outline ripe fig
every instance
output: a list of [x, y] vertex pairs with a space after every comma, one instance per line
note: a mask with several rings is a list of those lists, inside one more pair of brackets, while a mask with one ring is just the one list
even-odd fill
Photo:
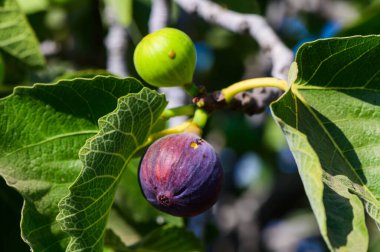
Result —
[[157, 87], [161, 87], [184, 86], [192, 83], [192, 81], [196, 60], [196, 50], [190, 38], [183, 32], [177, 29], [171, 28], [163, 28], [144, 37], [140, 43], [137, 46], [134, 53], [134, 65], [139, 75], [148, 83]]
[[151, 204], [160, 210], [176, 216], [180, 216], [184, 217], [197, 215], [211, 207], [216, 201], [222, 186], [223, 178], [223, 170], [219, 159], [211, 145], [197, 135], [190, 133], [180, 133], [166, 136], [156, 141], [150, 146], [142, 159], [139, 169], [139, 183], [145, 197]]

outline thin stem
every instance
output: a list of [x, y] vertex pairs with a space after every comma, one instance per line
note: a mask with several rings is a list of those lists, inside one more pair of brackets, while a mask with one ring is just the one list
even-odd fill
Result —
[[192, 83], [188, 84], [183, 87], [186, 92], [189, 96], [194, 97], [198, 95], [199, 94], [199, 90], [195, 83]]
[[165, 129], [161, 131], [151, 134], [148, 139], [146, 143], [147, 146], [156, 140], [164, 136], [172, 134], [181, 133], [183, 132], [193, 124], [191, 120], [188, 120], [181, 124], [172, 128]]
[[221, 90], [222, 95], [224, 96], [226, 103], [228, 103], [232, 100], [235, 95], [241, 92], [249, 90], [256, 88], [271, 87], [275, 87], [286, 91], [288, 87], [287, 81], [275, 78], [267, 77], [265, 78], [258, 78], [250, 79], [238, 82], [228, 87]]
[[208, 113], [204, 110], [205, 109], [199, 108], [195, 111], [193, 119], [193, 123], [199, 127], [199, 128], [203, 129], [205, 126], [207, 122], [208, 118]]
[[165, 119], [166, 120], [173, 117], [180, 116], [191, 116], [194, 114], [195, 110], [195, 109], [194, 105], [190, 104], [192, 105], [186, 105], [169, 109], [164, 110], [162, 114], [161, 113], [161, 118]]

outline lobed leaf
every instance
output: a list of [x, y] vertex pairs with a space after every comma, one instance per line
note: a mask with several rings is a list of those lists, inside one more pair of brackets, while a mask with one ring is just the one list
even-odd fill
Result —
[[135, 79], [122, 79], [98, 76], [92, 79], [75, 79], [68, 81], [61, 81], [55, 84], [37, 84], [32, 87], [17, 87], [13, 94], [0, 100], [0, 175], [4, 177], [8, 185], [13, 187], [23, 196], [25, 201], [22, 213], [22, 236], [34, 251], [64, 251], [69, 239], [68, 235], [62, 231], [55, 219], [58, 213], [58, 202], [69, 192], [68, 188], [79, 174], [82, 165], [77, 154], [88, 138], [98, 133], [97, 121], [100, 117], [112, 111], [116, 106], [118, 98], [129, 93], [139, 92], [142, 88], [141, 84]]
[[283, 130], [289, 145], [295, 157], [306, 192], [318, 222], [322, 234], [331, 251], [368, 251], [368, 233], [365, 223], [365, 210], [376, 222], [380, 224], [380, 158], [378, 154], [380, 150], [380, 64], [380, 36], [356, 37], [320, 40], [304, 44], [297, 53], [296, 60], [292, 67], [290, 81], [291, 87], [281, 99], [271, 105], [273, 116]]
[[163, 95], [144, 87], [139, 93], [128, 95], [119, 99], [117, 109], [109, 114], [99, 119], [100, 130], [98, 134], [87, 140], [85, 145], [80, 151], [80, 156], [83, 166], [80, 176], [70, 188], [70, 194], [59, 203], [60, 212], [57, 218], [63, 230], [69, 233], [72, 239], [66, 251], [89, 250], [102, 252], [107, 221], [117, 188], [125, 168], [134, 154], [144, 147], [151, 131], [167, 103]]

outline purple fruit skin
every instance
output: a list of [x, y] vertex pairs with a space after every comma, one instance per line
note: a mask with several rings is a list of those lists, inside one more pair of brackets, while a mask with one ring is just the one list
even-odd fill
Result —
[[196, 135], [191, 133], [181, 133], [166, 136], [156, 141], [149, 147], [140, 164], [139, 173], [139, 183], [145, 197], [151, 204], [160, 210], [176, 216], [188, 217], [196, 215], [210, 208], [216, 201], [222, 187], [223, 179], [223, 170], [219, 159], [211, 145]]

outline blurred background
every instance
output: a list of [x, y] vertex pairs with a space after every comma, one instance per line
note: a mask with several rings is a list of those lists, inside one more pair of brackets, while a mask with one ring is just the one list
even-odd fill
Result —
[[[133, 243], [154, 227], [170, 222], [185, 225], [204, 243], [206, 251], [220, 252], [241, 251], [316, 252], [327, 251], [303, 188], [295, 163], [279, 128], [270, 117], [270, 112], [267, 108], [263, 113], [251, 116], [231, 111], [218, 111], [213, 113], [204, 131], [204, 136], [215, 148], [223, 161], [225, 172], [225, 181], [222, 194], [216, 205], [206, 213], [183, 221], [163, 215], [150, 208], [141, 197], [136, 180], [136, 171], [122, 182], [129, 188], [120, 191], [116, 198], [115, 210], [139, 211], [119, 216], [128, 222], [129, 242]], [[107, 73], [109, 52], [109, 36], [115, 20], [107, 14], [107, 8], [113, 0], [18, 0], [41, 44], [41, 49], [47, 60], [47, 68], [33, 70], [6, 53], [1, 52], [0, 77], [0, 98], [10, 94], [14, 86], [36, 83], [50, 83], [60, 78], [84, 77]], [[215, 2], [226, 8], [241, 13], [262, 15], [289, 49], [295, 53], [302, 43], [321, 38], [339, 36], [380, 34], [380, 0], [350, 0], [346, 1], [322, 0], [219, 0]], [[197, 49], [197, 64], [194, 82], [208, 87], [209, 91], [217, 90], [243, 79], [271, 75], [271, 61], [252, 37], [246, 34], [238, 34], [208, 23], [198, 16], [185, 12], [172, 1], [169, 26], [181, 29], [191, 37]], [[134, 68], [132, 59], [135, 46], [149, 31], [148, 23], [152, 4], [150, 0], [125, 0], [124, 20], [116, 20], [123, 29], [124, 39], [122, 59], [125, 65], [120, 75], [139, 78]], [[0, 245], [0, 251], [29, 251], [28, 246], [21, 240], [19, 226], [22, 198], [0, 178], [0, 224], [11, 228], [0, 230]], [[380, 251], [380, 237], [374, 223], [368, 222], [371, 240], [369, 251]]]

